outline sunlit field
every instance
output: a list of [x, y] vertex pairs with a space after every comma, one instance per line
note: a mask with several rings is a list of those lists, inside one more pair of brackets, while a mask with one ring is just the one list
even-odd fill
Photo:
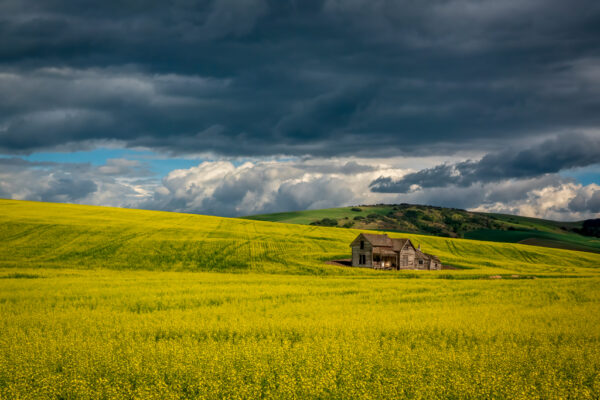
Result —
[[[0, 398], [61, 399], [295, 398], [390, 399], [504, 398], [509, 399], [596, 399], [600, 397], [600, 255], [512, 244], [477, 242], [410, 235], [427, 250], [462, 270], [382, 272], [327, 265], [322, 261], [349, 256], [348, 244], [358, 231], [156, 212], [0, 200]], [[489, 279], [491, 275], [501, 275], [504, 279]]]
[[[385, 273], [325, 265], [324, 260], [349, 258], [351, 253], [349, 245], [360, 231], [347, 229], [297, 225], [196, 215], [73, 205], [0, 200], [0, 267], [108, 268], [114, 269], [282, 273], [287, 274], [332, 275], [351, 274], [380, 276]], [[409, 237], [426, 252], [437, 255], [443, 263], [463, 268], [459, 271], [419, 272], [420, 277], [439, 277], [443, 275], [466, 276], [502, 274], [568, 275], [597, 274], [600, 269], [600, 254], [577, 252], [508, 243], [499, 243], [394, 233], [388, 233], [392, 237]], [[398, 276], [398, 272], [388, 272], [387, 275]], [[403, 275], [412, 275], [415, 271], [406, 271]]]
[[600, 394], [600, 278], [575, 279], [497, 280], [372, 279], [352, 277], [320, 277], [246, 274], [48, 270], [0, 271], [0, 398], [159, 398], [404, 398], [598, 398]]

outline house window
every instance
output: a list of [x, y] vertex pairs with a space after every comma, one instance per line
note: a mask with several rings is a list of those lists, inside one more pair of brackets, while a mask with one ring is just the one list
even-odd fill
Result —
[[420, 259], [419, 261], [419, 265], [423, 265], [423, 260]]
[[361, 241], [360, 244], [360, 248], [361, 250], [364, 249], [364, 241]]
[[366, 264], [366, 255], [362, 254], [360, 255], [359, 256], [359, 264], [363, 265]]

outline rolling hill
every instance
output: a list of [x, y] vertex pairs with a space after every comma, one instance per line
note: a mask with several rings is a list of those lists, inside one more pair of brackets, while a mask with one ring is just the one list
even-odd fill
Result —
[[472, 212], [459, 209], [407, 204], [373, 205], [267, 214], [250, 216], [244, 218], [255, 220], [347, 228], [402, 232], [489, 241], [515, 243], [565, 249], [600, 253], [600, 238], [581, 234], [584, 222], [564, 222], [502, 214]]
[[[277, 273], [292, 274], [363, 274], [381, 275], [381, 272], [328, 265], [324, 261], [350, 257], [349, 244], [360, 230], [295, 224], [287, 224], [253, 220], [128, 209], [8, 200], [0, 200], [0, 267], [103, 268], [118, 269]], [[443, 271], [444, 276], [474, 276], [489, 274], [596, 274], [600, 265], [600, 255], [507, 243], [499, 243], [390, 232], [391, 237], [408, 236], [427, 251], [440, 257], [443, 263], [461, 268], [453, 271]], [[443, 275], [410, 271], [402, 274], [434, 277]]]

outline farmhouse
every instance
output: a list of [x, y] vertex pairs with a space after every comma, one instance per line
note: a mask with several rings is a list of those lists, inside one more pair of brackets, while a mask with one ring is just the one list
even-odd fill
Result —
[[350, 245], [352, 248], [352, 266], [357, 267], [366, 267], [378, 269], [410, 269], [437, 270], [441, 269], [441, 261], [435, 256], [424, 253], [420, 250], [420, 245], [416, 248], [409, 239], [405, 238], [399, 239], [389, 237], [385, 234], [369, 234], [361, 233], [357, 237]]

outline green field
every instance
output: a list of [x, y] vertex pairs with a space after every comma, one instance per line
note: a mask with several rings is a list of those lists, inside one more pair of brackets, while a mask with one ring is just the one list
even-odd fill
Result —
[[370, 206], [368, 207], [362, 207], [360, 211], [352, 211], [352, 207], [332, 208], [328, 209], [308, 210], [267, 214], [257, 215], [246, 217], [244, 218], [255, 220], [275, 222], [282, 222], [296, 224], [308, 224], [324, 218], [335, 218], [339, 219], [346, 218], [352, 218], [357, 216], [361, 216], [365, 217], [371, 213], [384, 214], [389, 211], [389, 206]]
[[528, 230], [479, 230], [466, 233], [465, 238], [471, 239], [524, 244], [558, 248], [581, 251], [598, 252], [600, 247], [600, 238], [581, 236], [583, 235], [566, 234], [537, 230], [538, 231]]
[[367, 207], [357, 207], [362, 211], [352, 211], [352, 207], [346, 207], [325, 209], [297, 211], [266, 214], [256, 215], [244, 217], [246, 219], [275, 222], [282, 222], [296, 224], [309, 224], [324, 218], [337, 218], [335, 219], [352, 218], [359, 216], [366, 217], [370, 214], [386, 214], [389, 210], [389, 206], [371, 206]]
[[[524, 245], [407, 235], [445, 263], [463, 267], [457, 270], [384, 272], [327, 265], [325, 260], [349, 257], [349, 243], [359, 231], [353, 230], [137, 210], [0, 200], [0, 399], [106, 399], [110, 398], [163, 399], [195, 398], [432, 399], [494, 398], [505, 399], [596, 399], [600, 397], [600, 255]], [[487, 279], [492, 275], [501, 275], [504, 279]]]

